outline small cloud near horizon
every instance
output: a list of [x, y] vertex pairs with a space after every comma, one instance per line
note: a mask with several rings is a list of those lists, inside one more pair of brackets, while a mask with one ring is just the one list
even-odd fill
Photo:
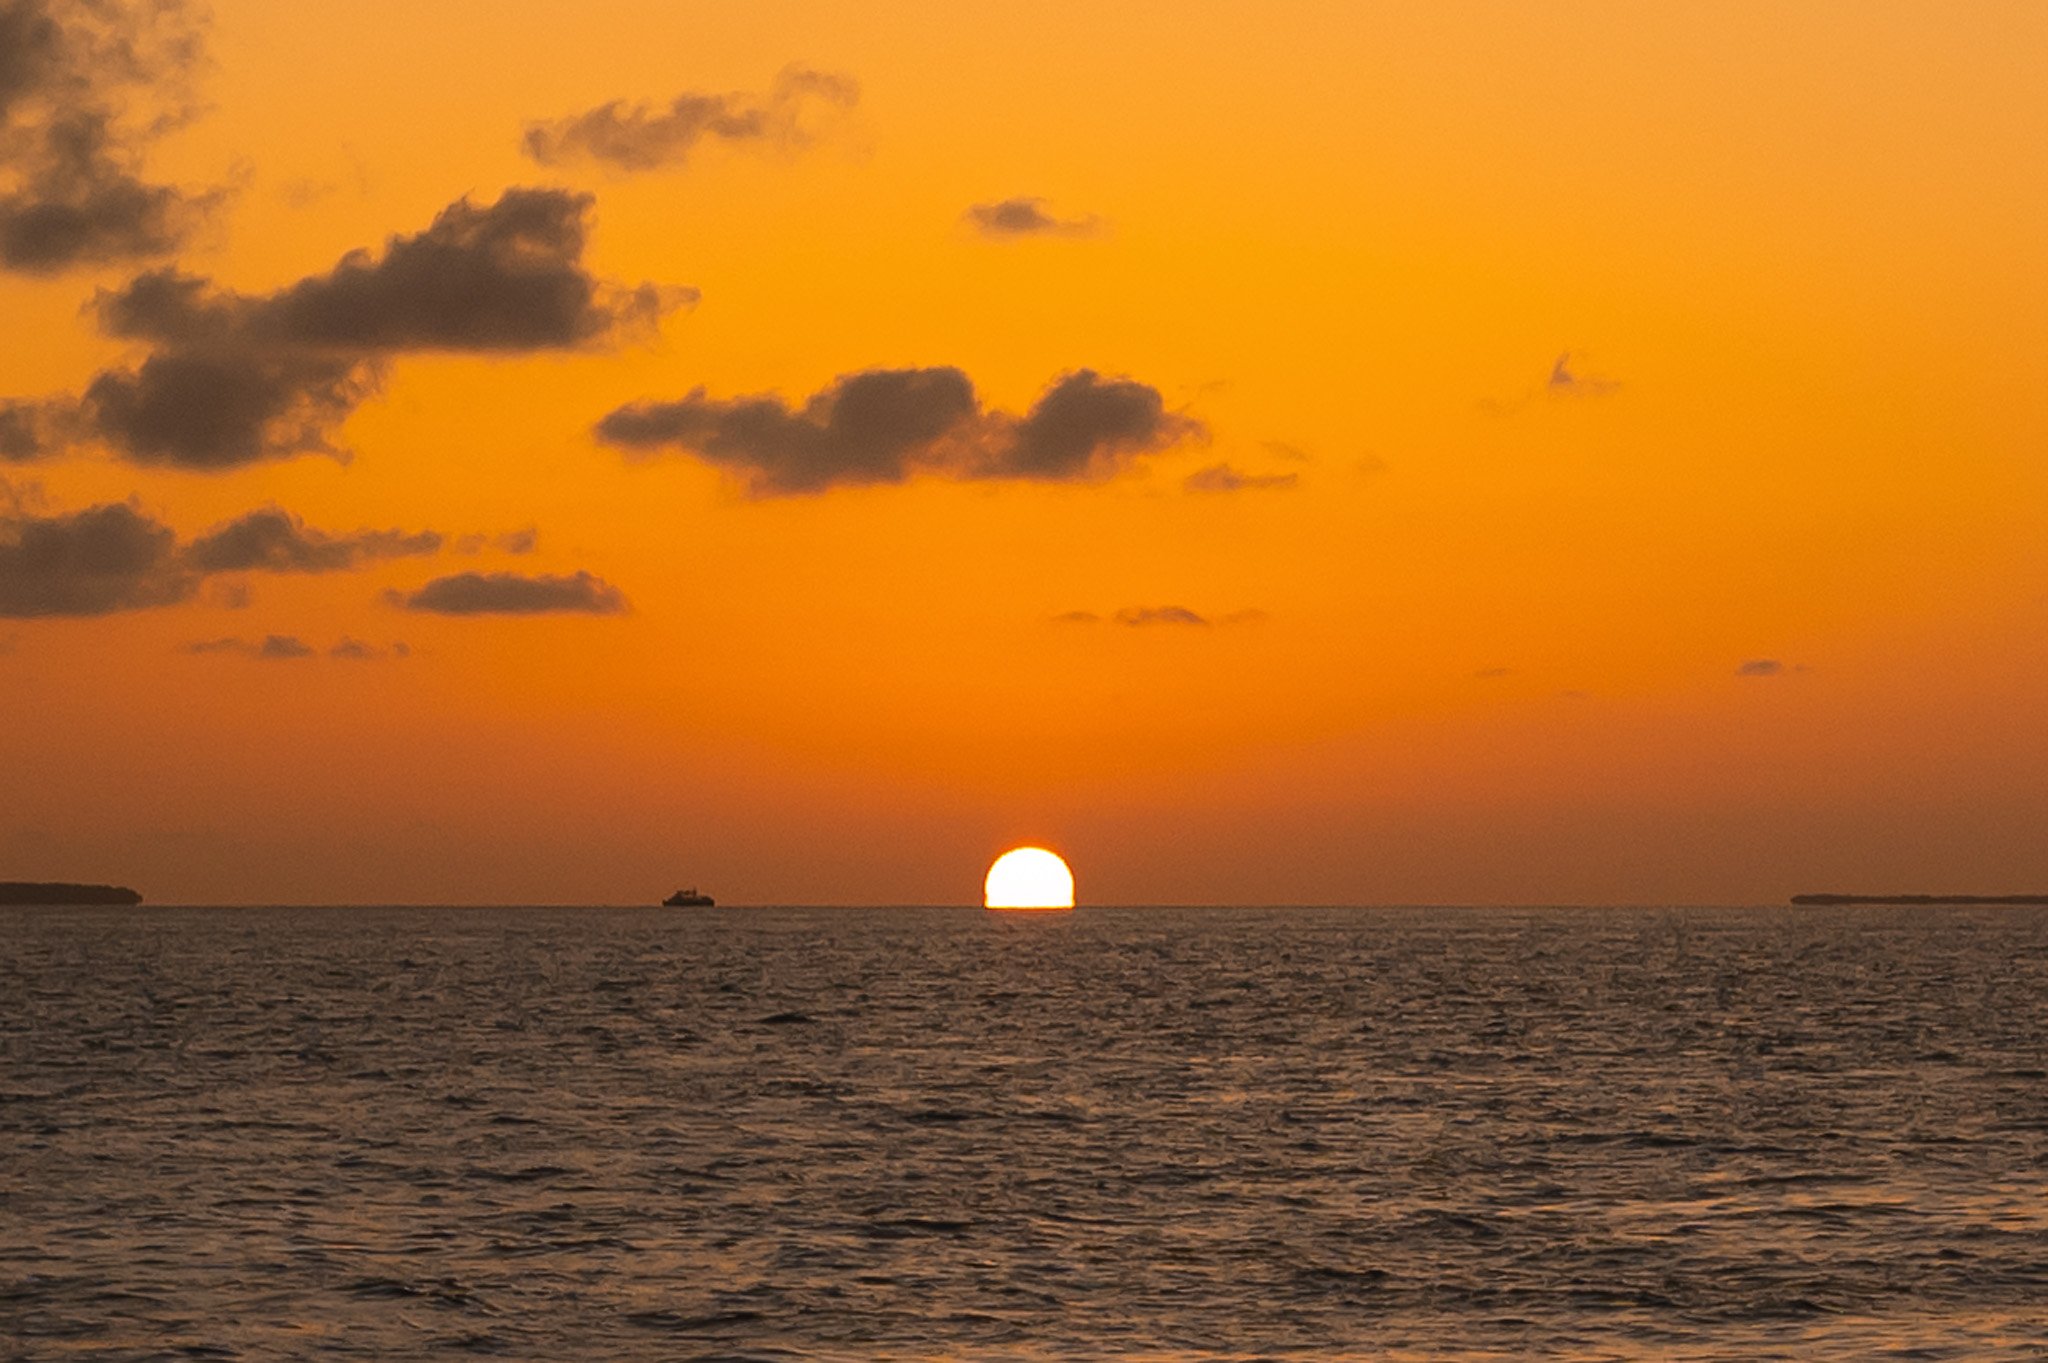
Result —
[[966, 211], [963, 218], [981, 235], [990, 239], [1009, 240], [1027, 237], [1056, 237], [1075, 238], [1099, 235], [1103, 229], [1100, 219], [1092, 215], [1064, 219], [1049, 212], [1046, 199], [1035, 197], [1015, 197], [995, 202], [973, 204]]
[[537, 551], [540, 535], [536, 526], [529, 525], [516, 530], [490, 535], [476, 533], [463, 535], [455, 541], [456, 552], [471, 555], [489, 550], [513, 555], [524, 555]]
[[1268, 619], [1268, 612], [1254, 608], [1243, 609], [1212, 617], [1178, 605], [1125, 607], [1107, 617], [1090, 610], [1072, 610], [1053, 615], [1052, 622], [1063, 624], [1089, 625], [1107, 622], [1130, 628], [1173, 626], [1205, 628], [1256, 623]]
[[270, 634], [255, 642], [236, 637], [225, 637], [191, 642], [181, 646], [179, 651], [195, 655], [233, 654], [264, 660], [292, 660], [314, 656], [315, 650], [296, 636]]
[[[1568, 351], [1559, 355], [1554, 362], [1545, 386], [1546, 393], [1553, 397], [1595, 397], [1608, 395], [1619, 390], [1621, 386], [1619, 382], [1583, 369], [1585, 357], [1581, 354]], [[1582, 367], [1575, 371], [1574, 365]]]
[[365, 661], [388, 658], [403, 659], [411, 655], [410, 647], [402, 641], [395, 641], [387, 647], [380, 647], [349, 636], [344, 636], [328, 650], [328, 657], [337, 659]]
[[1241, 471], [1227, 463], [1219, 463], [1189, 474], [1183, 481], [1183, 489], [1190, 493], [1223, 494], [1246, 491], [1269, 491], [1292, 490], [1299, 485], [1298, 473], [1256, 474]]
[[470, 572], [435, 578], [413, 592], [386, 591], [385, 599], [404, 610], [457, 616], [558, 614], [619, 615], [628, 612], [628, 601], [616, 587], [585, 570], [569, 575], [524, 575], [508, 573], [483, 574]]
[[1209, 619], [1185, 607], [1171, 605], [1156, 607], [1129, 607], [1118, 611], [1114, 618], [1117, 624], [1129, 627], [1145, 627], [1158, 625], [1207, 627], [1211, 623]]
[[[190, 655], [234, 655], [260, 660], [292, 660], [311, 657], [320, 652], [296, 635], [269, 634], [257, 641], [231, 636], [194, 641], [179, 646], [178, 651]], [[411, 649], [403, 642], [395, 642], [387, 648], [369, 644], [349, 636], [345, 636], [324, 652], [328, 658], [355, 660], [395, 659], [408, 657]]]
[[1505, 417], [1520, 412], [1535, 402], [1603, 398], [1617, 393], [1622, 387], [1621, 382], [1588, 369], [1588, 357], [1584, 352], [1567, 350], [1557, 354], [1542, 385], [1510, 400], [1483, 398], [1476, 404], [1481, 411], [1493, 416]]
[[1755, 658], [1741, 661], [1734, 671], [1734, 675], [1741, 678], [1760, 679], [1803, 673], [1809, 670], [1802, 664], [1789, 664], [1774, 658]]

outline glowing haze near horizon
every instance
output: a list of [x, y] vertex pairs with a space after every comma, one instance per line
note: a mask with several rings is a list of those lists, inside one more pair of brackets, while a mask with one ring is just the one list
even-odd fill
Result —
[[2044, 889], [2048, 544], [2048, 10], [2028, 5], [899, 4], [356, 6], [159, 5], [0, 0], [0, 763], [14, 795], [0, 830], [0, 878], [120, 880], [161, 901], [644, 902], [692, 880], [727, 902], [969, 902], [1003, 847], [1049, 842], [1085, 870], [1091, 902], [1746, 901], [1823, 887], [1992, 892]]

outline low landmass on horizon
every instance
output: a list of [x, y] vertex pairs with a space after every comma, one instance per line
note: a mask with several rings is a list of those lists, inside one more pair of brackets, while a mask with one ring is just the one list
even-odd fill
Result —
[[2008, 905], [2048, 905], [2048, 894], [1980, 895], [1809, 893], [1792, 896], [1790, 903], [1802, 906], [1878, 905]]
[[121, 886], [56, 882], [0, 882], [0, 905], [25, 906], [134, 905], [142, 903], [142, 895], [133, 889]]

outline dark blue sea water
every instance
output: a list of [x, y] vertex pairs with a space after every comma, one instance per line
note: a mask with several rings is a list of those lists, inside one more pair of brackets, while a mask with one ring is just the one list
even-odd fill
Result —
[[1018, 1359], [2038, 1359], [2048, 1356], [2048, 912], [2023, 910], [1089, 910], [1043, 917], [946, 910], [0, 910], [0, 1358]]

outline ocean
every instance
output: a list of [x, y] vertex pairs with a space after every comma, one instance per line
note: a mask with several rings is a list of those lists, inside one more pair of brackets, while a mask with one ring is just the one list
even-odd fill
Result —
[[2048, 909], [1083, 909], [1068, 915], [997, 915], [974, 909], [138, 909], [0, 910], [0, 1358], [509, 1358], [526, 1360], [2029, 1359], [2048, 1357]]

